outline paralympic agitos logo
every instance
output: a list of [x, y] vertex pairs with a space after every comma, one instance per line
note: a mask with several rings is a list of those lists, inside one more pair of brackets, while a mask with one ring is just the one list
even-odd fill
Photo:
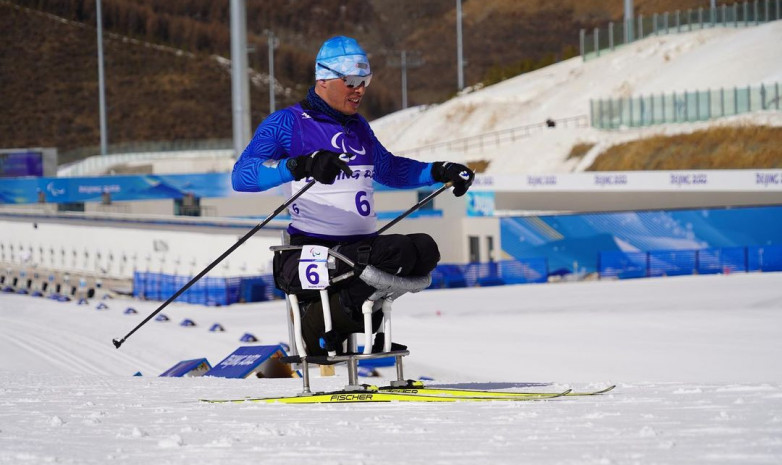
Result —
[[354, 155], [365, 155], [366, 151], [363, 145], [358, 149], [351, 146], [348, 143], [347, 147], [345, 141], [344, 132], [339, 131], [331, 138], [331, 143], [333, 147], [339, 150], [341, 149], [342, 153], [347, 153], [349, 148]]

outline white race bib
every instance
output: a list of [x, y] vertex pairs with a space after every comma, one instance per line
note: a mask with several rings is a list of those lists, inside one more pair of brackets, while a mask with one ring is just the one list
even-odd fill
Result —
[[327, 288], [329, 284], [329, 280], [327, 264], [328, 258], [328, 248], [323, 246], [306, 245], [302, 249], [299, 261], [299, 275], [302, 289], [323, 289]]
[[[341, 173], [332, 185], [317, 183], [294, 202], [289, 208], [291, 216], [291, 226], [300, 231], [323, 236], [351, 236], [372, 234], [376, 231], [377, 219], [373, 201], [374, 190], [372, 178], [373, 167], [369, 165], [350, 165], [354, 175], [348, 176]], [[309, 179], [291, 182], [292, 192], [296, 192], [304, 186]]]

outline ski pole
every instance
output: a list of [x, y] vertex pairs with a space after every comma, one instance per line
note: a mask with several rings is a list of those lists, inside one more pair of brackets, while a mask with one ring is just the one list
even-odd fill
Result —
[[218, 264], [245, 242], [291, 204], [316, 183], [313, 179], [281, 205], [271, 214], [247, 233], [221, 255], [181, 288], [132, 330], [121, 339], [113, 339], [112, 341], [115, 347], [119, 348], [125, 341], [129, 337], [183, 293], [210, 271]]
[[377, 231], [377, 235], [381, 234], [406, 217], [430, 201], [435, 197], [444, 191], [451, 187], [452, 183], [448, 182], [417, 203], [403, 213], [381, 228]]

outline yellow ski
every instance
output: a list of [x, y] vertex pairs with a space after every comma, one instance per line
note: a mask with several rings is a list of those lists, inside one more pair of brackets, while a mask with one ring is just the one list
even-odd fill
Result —
[[468, 401], [472, 402], [479, 401], [529, 401], [550, 399], [567, 395], [571, 391], [566, 391], [555, 393], [540, 393], [536, 395], [522, 396], [513, 396], [449, 395], [423, 394], [418, 393], [377, 391], [338, 391], [305, 395], [258, 398], [230, 399], [219, 400], [215, 399], [202, 399], [201, 402], [216, 403], [239, 403], [250, 402], [273, 403], [302, 404], [329, 403], [358, 403], [381, 402], [463, 402]]
[[378, 388], [382, 392], [387, 392], [442, 396], [465, 397], [503, 397], [501, 398], [530, 397], [534, 398], [549, 394], [557, 396], [589, 396], [602, 394], [612, 390], [617, 386], [613, 385], [598, 391], [581, 392], [567, 391], [564, 393], [521, 392], [513, 392], [490, 390], [478, 390], [451, 388], [447, 388], [427, 387], [422, 385], [416, 386], [414, 382], [411, 387], [392, 387], [390, 386]]

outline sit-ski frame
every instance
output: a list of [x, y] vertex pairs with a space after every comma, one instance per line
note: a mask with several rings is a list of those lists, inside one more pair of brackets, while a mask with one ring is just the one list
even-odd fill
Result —
[[[402, 387], [407, 385], [403, 372], [402, 357], [409, 355], [409, 351], [405, 350], [392, 351], [391, 322], [391, 313], [393, 300], [408, 292], [418, 292], [428, 287], [431, 283], [431, 275], [412, 277], [399, 277], [382, 271], [370, 265], [366, 265], [358, 277], [376, 290], [362, 305], [364, 328], [364, 346], [363, 353], [357, 353], [355, 333], [348, 340], [347, 354], [338, 356], [335, 351], [329, 351], [327, 356], [308, 356], [303, 339], [301, 328], [301, 315], [297, 295], [287, 293], [289, 336], [291, 340], [291, 355], [282, 361], [302, 364], [303, 388], [302, 396], [311, 394], [308, 369], [309, 362], [325, 365], [347, 362], [349, 383], [344, 389], [356, 391], [365, 390], [364, 386], [358, 383], [358, 361], [393, 356], [395, 361], [397, 380], [391, 382], [391, 386]], [[378, 301], [383, 314], [384, 347], [382, 353], [372, 353], [373, 340], [372, 315]], [[330, 279], [330, 285], [354, 276], [355, 263], [347, 257], [333, 249], [328, 249], [327, 269], [336, 269], [336, 259], [341, 260], [352, 269], [348, 272]], [[319, 290], [323, 311], [325, 333], [332, 330], [331, 313], [327, 288]], [[294, 250], [300, 250], [308, 246], [282, 245], [269, 248], [275, 253]]]

